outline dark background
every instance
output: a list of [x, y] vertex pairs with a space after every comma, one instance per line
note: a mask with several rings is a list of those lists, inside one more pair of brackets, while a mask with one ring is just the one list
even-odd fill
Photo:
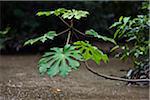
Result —
[[[111, 37], [113, 37], [113, 30], [108, 29], [111, 24], [115, 21], [117, 21], [120, 16], [129, 16], [134, 17], [137, 15], [142, 13], [140, 9], [142, 2], [140, 1], [109, 1], [73, 1], [42, 1], [8, 1], [1, 1], [0, 4], [1, 10], [0, 21], [1, 25], [0, 30], [4, 30], [7, 26], [11, 27], [11, 29], [7, 35], [7, 36], [11, 38], [9, 40], [5, 42], [6, 48], [1, 50], [2, 53], [32, 53], [41, 52], [48, 49], [49, 47], [58, 46], [56, 45], [63, 46], [66, 40], [65, 36], [61, 36], [54, 39], [54, 41], [48, 41], [44, 44], [40, 43], [40, 42], [32, 46], [28, 46], [24, 47], [23, 45], [25, 41], [31, 38], [37, 37], [40, 36], [48, 31], [53, 30], [57, 32], [63, 31], [62, 30], [67, 27], [55, 16], [43, 17], [45, 16], [39, 17], [35, 15], [38, 11], [53, 10], [58, 8], [75, 9], [84, 10], [89, 11], [90, 15], [88, 17], [75, 22], [75, 27], [83, 32], [84, 32], [89, 29], [93, 29], [100, 33], [101, 34]], [[78, 36], [82, 39], [85, 39], [81, 36]]]

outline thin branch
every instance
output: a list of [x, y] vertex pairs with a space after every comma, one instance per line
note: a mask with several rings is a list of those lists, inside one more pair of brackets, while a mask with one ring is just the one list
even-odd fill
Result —
[[89, 66], [87, 62], [85, 61], [86, 68], [91, 72], [96, 75], [100, 76], [107, 79], [114, 80], [122, 81], [127, 82], [150, 82], [150, 79], [128, 79], [117, 77], [115, 77], [103, 74], [99, 73], [98, 73], [91, 68]]
[[73, 27], [73, 23], [72, 25], [70, 25], [61, 17], [59, 17], [64, 24], [65, 24], [70, 28], [71, 28], [77, 32], [82, 35], [86, 35], [84, 33]]
[[76, 38], [79, 39], [79, 38], [75, 32], [73, 31], [72, 31]]
[[72, 18], [70, 22], [71, 23], [70, 26], [73, 27], [73, 23], [74, 25], [73, 20]]
[[70, 28], [71, 27], [63, 18], [59, 16], [59, 17], [64, 24], [65, 24]]
[[85, 36], [85, 34], [77, 29], [73, 27], [71, 28], [80, 34]]
[[67, 39], [66, 45], [69, 44], [71, 33], [71, 31], [69, 31]]
[[58, 36], [70, 30], [70, 28], [67, 29], [57, 34], [57, 36]]

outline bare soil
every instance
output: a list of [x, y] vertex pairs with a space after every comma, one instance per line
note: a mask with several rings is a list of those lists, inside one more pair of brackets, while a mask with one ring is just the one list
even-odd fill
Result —
[[[38, 74], [37, 63], [40, 57], [40, 55], [1, 55], [0, 58], [0, 100], [149, 100], [149, 87], [131, 86], [127, 86], [126, 83], [117, 81], [109, 80], [97, 76], [90, 72], [86, 69], [84, 64], [82, 62], [78, 71], [73, 71], [65, 78], [58, 76], [51, 78], [47, 76], [40, 76], [39, 72]], [[124, 76], [126, 73], [126, 71], [119, 71], [122, 70], [127, 70], [132, 67], [131, 61], [129, 60], [125, 62], [123, 62], [118, 59], [114, 58], [110, 58], [110, 60], [108, 64], [104, 64], [103, 61], [100, 65], [96, 65], [93, 61], [89, 61], [90, 66], [95, 70], [98, 72], [108, 74], [106, 75]]]

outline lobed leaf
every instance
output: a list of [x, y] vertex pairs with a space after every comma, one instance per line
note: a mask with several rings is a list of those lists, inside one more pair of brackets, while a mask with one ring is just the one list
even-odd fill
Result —
[[26, 45], [30, 44], [31, 45], [39, 41], [41, 41], [43, 44], [46, 40], [51, 39], [52, 41], [54, 37], [57, 36], [56, 32], [54, 31], [50, 31], [46, 33], [43, 35], [43, 36], [32, 39], [29, 40], [24, 43], [24, 45]]
[[106, 37], [106, 36], [99, 35], [97, 32], [92, 29], [88, 30], [85, 32], [85, 34], [94, 36], [95, 37], [96, 37], [105, 41], [108, 41], [113, 43], [116, 44], [116, 41], [115, 43], [114, 39]]
[[65, 77], [71, 70], [72, 69], [79, 69], [77, 68], [81, 65], [80, 64], [77, 60], [81, 60], [82, 62], [82, 57], [79, 51], [80, 50], [75, 50], [75, 47], [74, 46], [66, 45], [65, 44], [64, 48], [59, 48], [55, 47], [50, 49], [50, 52], [45, 53], [42, 57], [39, 62], [39, 70], [41, 74], [43, 74], [47, 72], [48, 75], [50, 76], [54, 76], [59, 73], [61, 76]]
[[58, 9], [57, 9], [53, 11], [41, 11], [36, 14], [36, 15], [41, 16], [45, 15], [46, 16], [52, 15], [53, 13], [53, 15], [62, 17], [64, 19], [72, 19], [73, 18], [78, 20], [82, 18], [83, 17], [88, 17], [86, 16], [90, 13], [86, 11], [71, 9], [73, 10], [68, 10], [64, 8], [60, 8]]
[[68, 10], [61, 16], [65, 19], [70, 19], [74, 18], [78, 20], [83, 17], [88, 17], [86, 16], [90, 13], [86, 11], [71, 9], [73, 10]]
[[79, 50], [80, 50], [80, 52], [85, 60], [89, 60], [90, 59], [94, 60], [98, 65], [102, 59], [105, 63], [108, 61], [108, 58], [106, 54], [102, 54], [104, 53], [96, 47], [94, 46], [93, 46], [87, 42], [82, 41], [78, 41], [74, 43], [75, 47]]

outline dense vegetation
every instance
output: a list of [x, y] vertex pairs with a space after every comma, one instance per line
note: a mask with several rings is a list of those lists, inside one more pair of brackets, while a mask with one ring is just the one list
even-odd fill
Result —
[[141, 8], [143, 10], [143, 14], [137, 16], [133, 18], [129, 17], [125, 17], [121, 16], [119, 19], [119, 21], [114, 23], [110, 28], [116, 27], [116, 30], [114, 34], [114, 39], [118, 41], [122, 39], [124, 40], [124, 43], [116, 46], [112, 49], [112, 51], [120, 47], [122, 50], [122, 52], [120, 52], [115, 56], [120, 57], [121, 60], [125, 60], [126, 59], [131, 58], [134, 64], [134, 67], [137, 68], [133, 71], [130, 70], [129, 75], [126, 77], [131, 78], [148, 78], [149, 80], [149, 49], [150, 45], [149, 36], [149, 31], [150, 23], [148, 11], [149, 11], [150, 7], [148, 3], [144, 2]]

